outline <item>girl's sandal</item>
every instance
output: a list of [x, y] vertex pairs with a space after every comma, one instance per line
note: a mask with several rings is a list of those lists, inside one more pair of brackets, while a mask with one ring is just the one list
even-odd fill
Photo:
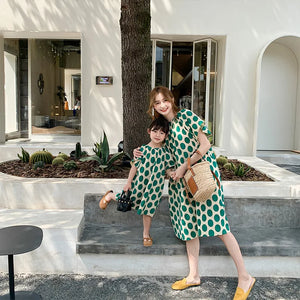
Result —
[[144, 237], [143, 239], [143, 243], [144, 247], [148, 247], [152, 246], [153, 242], [151, 237]]
[[105, 197], [110, 193], [114, 193], [112, 192], [114, 191], [111, 190], [107, 191], [103, 197], [101, 199], [99, 203], [99, 207], [104, 210], [105, 210], [108, 205], [110, 201], [107, 201]]

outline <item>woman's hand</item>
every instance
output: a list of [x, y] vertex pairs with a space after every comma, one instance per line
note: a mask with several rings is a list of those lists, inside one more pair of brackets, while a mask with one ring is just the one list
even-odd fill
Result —
[[183, 164], [174, 171], [176, 172], [172, 172], [171, 177], [173, 180], [178, 181], [181, 177], [182, 179], [185, 173], [187, 168], [187, 164], [185, 163]]
[[144, 154], [140, 151], [140, 147], [136, 148], [133, 150], [133, 155], [135, 159], [140, 157]]

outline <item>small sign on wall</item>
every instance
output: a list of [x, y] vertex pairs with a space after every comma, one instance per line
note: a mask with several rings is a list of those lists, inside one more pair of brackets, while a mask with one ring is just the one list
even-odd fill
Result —
[[96, 85], [112, 85], [113, 83], [113, 77], [111, 76], [96, 76]]

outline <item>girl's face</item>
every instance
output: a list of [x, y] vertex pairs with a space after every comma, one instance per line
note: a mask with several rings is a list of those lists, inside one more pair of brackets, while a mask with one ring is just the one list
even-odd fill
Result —
[[160, 93], [156, 95], [154, 102], [154, 106], [153, 106], [156, 111], [169, 121], [171, 121], [174, 117], [175, 115], [173, 110], [172, 103], [161, 93]]
[[158, 146], [162, 144], [165, 139], [167, 134], [160, 129], [153, 129], [149, 130], [148, 128], [148, 132], [150, 136], [151, 142]]

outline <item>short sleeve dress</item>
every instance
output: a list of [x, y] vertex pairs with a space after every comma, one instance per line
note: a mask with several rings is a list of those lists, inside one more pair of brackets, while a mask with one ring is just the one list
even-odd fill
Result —
[[[164, 187], [165, 173], [166, 169], [173, 167], [174, 163], [166, 147], [156, 148], [151, 147], [148, 145], [144, 145], [139, 149], [143, 154], [143, 156], [133, 161], [133, 163], [137, 168], [137, 172], [132, 182], [131, 189], [131, 193], [132, 207], [136, 210], [138, 215], [146, 215], [153, 217], [161, 199]], [[120, 194], [117, 194], [115, 199], [119, 200]]]
[[[221, 235], [228, 233], [230, 229], [225, 211], [223, 189], [222, 184], [215, 191], [210, 198], [203, 203], [193, 201], [189, 202], [184, 184], [182, 179], [176, 182], [170, 179], [169, 184], [169, 207], [172, 225], [176, 236], [180, 239], [185, 241], [193, 239], [197, 237], [205, 237]], [[185, 162], [199, 147], [199, 143], [197, 138], [199, 129], [208, 136], [212, 135], [203, 122], [196, 114], [191, 111], [186, 109], [181, 109], [170, 123], [169, 133], [166, 139], [166, 146], [172, 155], [175, 162], [175, 168], [177, 168]], [[220, 174], [216, 160], [216, 157], [211, 147], [206, 154], [199, 161], [208, 161], [212, 170], [221, 182]]]

